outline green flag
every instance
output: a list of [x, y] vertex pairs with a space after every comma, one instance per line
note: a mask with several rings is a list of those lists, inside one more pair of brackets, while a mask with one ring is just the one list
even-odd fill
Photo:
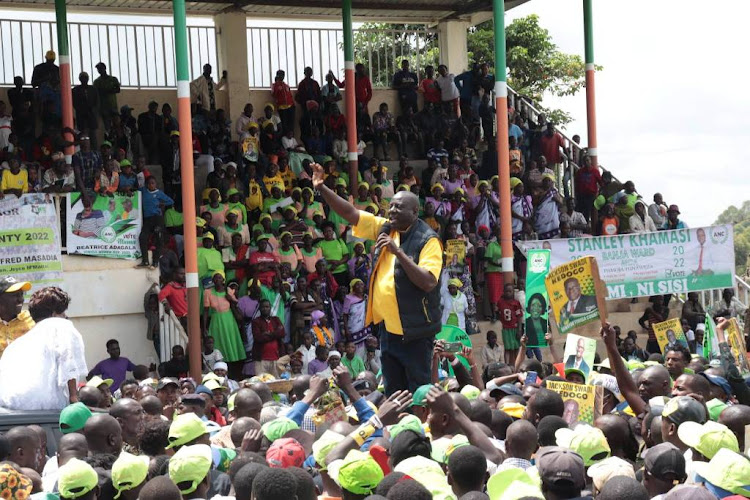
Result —
[[712, 358], [712, 354], [718, 355], [719, 353], [718, 339], [716, 335], [716, 326], [711, 316], [706, 312], [705, 323], [705, 331], [703, 339], [703, 357], [709, 360]]

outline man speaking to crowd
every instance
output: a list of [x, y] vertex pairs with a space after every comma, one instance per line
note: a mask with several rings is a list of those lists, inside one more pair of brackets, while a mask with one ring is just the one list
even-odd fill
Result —
[[324, 171], [320, 165], [314, 164], [313, 184], [330, 208], [353, 225], [353, 236], [375, 240], [374, 267], [370, 282], [366, 318], [366, 323], [378, 325], [380, 336], [382, 368], [386, 394], [390, 395], [399, 390], [408, 389], [413, 393], [419, 386], [430, 383], [431, 360], [434, 336], [441, 330], [441, 313], [439, 279], [442, 266], [442, 246], [436, 233], [423, 221], [418, 218], [419, 201], [416, 195], [407, 191], [398, 192], [390, 201], [389, 220], [358, 209], [324, 185]]

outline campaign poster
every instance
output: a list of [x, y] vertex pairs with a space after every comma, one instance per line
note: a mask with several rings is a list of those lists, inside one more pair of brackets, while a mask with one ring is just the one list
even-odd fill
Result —
[[583, 373], [585, 380], [588, 381], [590, 372], [593, 365], [596, 352], [596, 339], [572, 334], [567, 335], [563, 356], [565, 363], [564, 367], [566, 371], [572, 369], [578, 370]]
[[0, 276], [10, 275], [21, 281], [30, 281], [33, 287], [29, 293], [49, 285], [59, 283], [62, 279], [62, 261], [60, 231], [53, 198], [48, 194], [25, 194], [18, 198], [13, 195], [7, 195], [0, 204]]
[[563, 418], [571, 427], [578, 422], [584, 422], [593, 426], [595, 419], [602, 415], [603, 397], [603, 387], [558, 381], [548, 381], [546, 385], [548, 389], [558, 393], [562, 398], [564, 402], [564, 409]]
[[525, 326], [524, 331], [527, 338], [527, 347], [547, 347], [545, 335], [549, 330], [548, 317], [548, 307], [549, 301], [545, 283], [545, 279], [549, 271], [550, 261], [550, 251], [545, 249], [529, 250], [527, 261], [526, 288], [526, 299], [524, 315]]
[[609, 299], [615, 299], [659, 295], [716, 289], [730, 288], [734, 286], [735, 256], [732, 224], [622, 235], [527, 241], [515, 242], [523, 254], [534, 248], [551, 248], [551, 264], [552, 268], [588, 255], [596, 258], [602, 279], [606, 284]]
[[680, 318], [674, 318], [658, 323], [652, 325], [661, 352], [664, 353], [667, 347], [673, 344], [678, 343], [689, 349], [687, 339], [682, 329]]
[[142, 225], [140, 192], [131, 196], [121, 195], [109, 196], [95, 195], [90, 206], [84, 206], [81, 193], [70, 193], [67, 198], [67, 250], [69, 254], [74, 254], [123, 259], [139, 259], [141, 255], [139, 243], [139, 237]]
[[545, 284], [555, 320], [562, 334], [568, 333], [578, 327], [600, 319], [600, 310], [596, 294], [597, 286], [597, 279], [596, 264], [593, 257], [582, 257], [582, 258], [560, 265], [551, 270], [545, 279]]
[[445, 250], [446, 258], [446, 266], [450, 267], [453, 266], [462, 266], [465, 261], [466, 251], [466, 242], [461, 239], [451, 239], [446, 242]]
[[726, 328], [724, 332], [726, 340], [736, 361], [739, 370], [741, 374], [746, 375], [750, 373], [750, 366], [748, 362], [747, 353], [743, 332], [738, 323], [737, 318], [730, 318], [728, 327]]

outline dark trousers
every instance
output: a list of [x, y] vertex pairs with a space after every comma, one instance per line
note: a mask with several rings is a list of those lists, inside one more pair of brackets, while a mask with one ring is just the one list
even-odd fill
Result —
[[294, 130], [295, 114], [295, 107], [293, 104], [290, 108], [284, 109], [279, 109], [278, 111], [284, 133], [289, 130]]
[[139, 238], [140, 248], [143, 262], [148, 262], [148, 257], [149, 241], [152, 234], [154, 237], [154, 248], [152, 264], [157, 266], [163, 243], [164, 221], [161, 215], [154, 216], [144, 217], [142, 229]]
[[391, 396], [395, 391], [408, 389], [412, 394], [418, 387], [430, 383], [431, 375], [431, 367], [433, 344], [433, 337], [428, 337], [405, 342], [402, 335], [398, 335], [388, 332], [385, 328], [385, 324], [381, 323], [379, 327], [382, 370], [385, 388], [386, 396]]
[[588, 222], [591, 216], [591, 212], [593, 208], [593, 203], [597, 195], [578, 193], [576, 193], [576, 210], [580, 212], [585, 217]]

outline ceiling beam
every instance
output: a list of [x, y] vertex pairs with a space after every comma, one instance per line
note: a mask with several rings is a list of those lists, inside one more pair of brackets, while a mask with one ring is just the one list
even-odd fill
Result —
[[[407, 11], [426, 12], [453, 11], [452, 6], [448, 5], [422, 4], [418, 3], [411, 4], [404, 2], [395, 3], [373, 0], [358, 1], [354, 0], [353, 5], [354, 15], [359, 10]], [[234, 4], [242, 7], [263, 6], [289, 7], [315, 9], [332, 9], [341, 10], [341, 1], [333, 0], [313, 1], [305, 0], [236, 0]], [[221, 2], [221, 0], [207, 0], [210, 1], [216, 1]], [[481, 0], [486, 3], [489, 0]]]

